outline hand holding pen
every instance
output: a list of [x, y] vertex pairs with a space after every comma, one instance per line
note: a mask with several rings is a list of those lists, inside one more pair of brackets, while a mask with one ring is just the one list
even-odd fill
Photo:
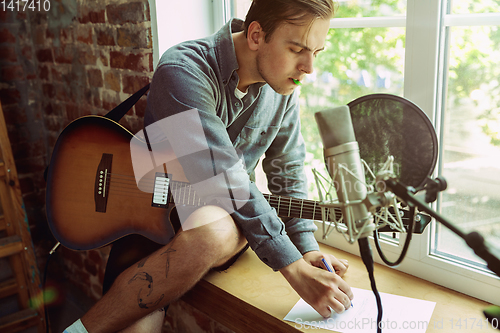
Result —
[[[312, 306], [319, 314], [325, 318], [329, 318], [333, 311], [340, 313], [344, 312], [346, 308], [350, 308], [351, 299], [353, 299], [353, 293], [346, 281], [341, 278], [347, 270], [348, 265], [347, 261], [342, 259], [336, 259], [334, 256], [317, 251], [311, 251], [304, 254], [302, 259], [296, 261], [281, 269], [280, 271], [293, 288], [305, 302]], [[325, 265], [322, 261], [323, 258], [327, 258], [331, 270], [332, 265], [339, 273], [332, 274], [325, 269]]]
[[[329, 272], [334, 273], [336, 272], [333, 269], [328, 263], [325, 259], [326, 258], [322, 258], [321, 260], [323, 263], [325, 267]], [[351, 300], [351, 307], [353, 307], [353, 304]], [[347, 308], [346, 309], [347, 311]]]

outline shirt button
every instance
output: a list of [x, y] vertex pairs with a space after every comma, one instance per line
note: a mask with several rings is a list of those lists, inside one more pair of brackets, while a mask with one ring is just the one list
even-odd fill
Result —
[[262, 130], [261, 135], [265, 135], [266, 133], [267, 132], [263, 131]]
[[233, 104], [237, 107], [241, 106], [240, 105], [240, 102], [236, 102]]

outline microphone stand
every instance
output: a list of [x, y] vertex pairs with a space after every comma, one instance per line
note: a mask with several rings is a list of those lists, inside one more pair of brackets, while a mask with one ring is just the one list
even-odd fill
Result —
[[[419, 211], [423, 211], [428, 214], [464, 240], [470, 248], [474, 250], [475, 254], [481, 258], [487, 263], [487, 267], [498, 276], [500, 277], [500, 259], [493, 254], [485, 243], [484, 239], [479, 233], [474, 231], [467, 234], [463, 232], [446, 219], [433, 210], [425, 203], [414, 196], [416, 192], [415, 188], [406, 186], [397, 181], [393, 177], [384, 181], [388, 189], [405, 202], [409, 207], [418, 207]], [[425, 188], [427, 190], [425, 199], [428, 204], [435, 200], [439, 191], [446, 189], [446, 182], [438, 177], [436, 181], [430, 180]], [[500, 307], [493, 306], [484, 311], [485, 316], [491, 321], [496, 319], [497, 323], [500, 321]], [[496, 329], [500, 329], [500, 325], [497, 325]]]

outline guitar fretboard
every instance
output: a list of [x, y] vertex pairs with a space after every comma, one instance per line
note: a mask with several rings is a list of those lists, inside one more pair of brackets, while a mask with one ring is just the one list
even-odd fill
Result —
[[[313, 220], [317, 219], [318, 220], [322, 219], [322, 211], [319, 202], [311, 200], [267, 194], [263, 194], [264, 197], [273, 208], [277, 211], [277, 215], [281, 217], [288, 217], [301, 218]], [[171, 184], [168, 202], [176, 205], [199, 206], [207, 205], [195, 192], [190, 184], [183, 182], [178, 182], [174, 181], [169, 184]], [[332, 221], [329, 208], [325, 208], [326, 212], [325, 216], [328, 221]], [[335, 209], [335, 215], [337, 220], [341, 218], [342, 214], [340, 209]]]
[[[302, 218], [312, 220], [322, 220], [322, 211], [319, 202], [311, 200], [267, 194], [263, 194], [270, 206], [276, 209], [278, 216], [285, 217], [289, 217]], [[326, 221], [332, 221], [330, 214], [331, 209], [326, 207], [325, 215]], [[337, 220], [341, 219], [342, 214], [340, 209], [335, 209], [335, 215]]]

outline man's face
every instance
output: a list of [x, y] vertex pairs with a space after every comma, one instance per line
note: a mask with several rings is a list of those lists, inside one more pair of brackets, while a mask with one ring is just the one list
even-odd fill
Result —
[[256, 64], [259, 75], [278, 93], [284, 95], [288, 95], [292, 93], [297, 86], [293, 79], [300, 81], [304, 79], [305, 75], [313, 72], [313, 62], [316, 56], [324, 47], [325, 40], [329, 29], [329, 19], [315, 19], [312, 24], [296, 25], [285, 23], [281, 24], [272, 34], [270, 40], [259, 48], [257, 56]]

